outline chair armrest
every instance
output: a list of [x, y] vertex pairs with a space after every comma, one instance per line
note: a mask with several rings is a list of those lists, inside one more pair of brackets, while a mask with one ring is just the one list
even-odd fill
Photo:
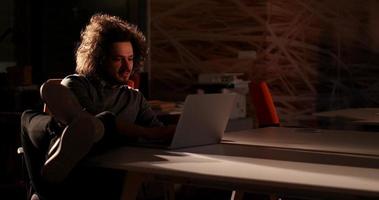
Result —
[[19, 155], [24, 154], [24, 152], [23, 147], [18, 147], [17, 150], [17, 154], [21, 154]]

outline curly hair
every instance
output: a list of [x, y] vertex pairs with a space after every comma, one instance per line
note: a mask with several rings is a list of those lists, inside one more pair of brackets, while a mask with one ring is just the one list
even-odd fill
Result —
[[147, 48], [145, 36], [138, 30], [136, 26], [118, 17], [105, 14], [96, 14], [91, 17], [90, 21], [82, 32], [81, 35], [81, 41], [76, 52], [76, 73], [88, 76], [98, 76], [99, 71], [111, 44], [115, 42], [123, 42], [127, 41], [132, 43], [134, 58], [133, 64], [134, 66], [133, 72], [138, 71], [143, 64], [143, 62], [147, 56]]

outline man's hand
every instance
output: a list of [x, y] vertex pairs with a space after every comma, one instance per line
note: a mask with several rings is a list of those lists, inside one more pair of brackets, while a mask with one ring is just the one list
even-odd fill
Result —
[[147, 129], [145, 133], [146, 134], [145, 137], [147, 139], [158, 139], [167, 140], [171, 140], [175, 132], [176, 128], [176, 126], [174, 125], [170, 125], [168, 126], [163, 127], [145, 128]]

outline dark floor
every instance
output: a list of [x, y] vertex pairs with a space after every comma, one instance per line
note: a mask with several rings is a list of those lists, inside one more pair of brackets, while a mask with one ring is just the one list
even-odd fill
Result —
[[17, 185], [10, 184], [4, 185], [6, 184], [1, 184], [0, 187], [0, 199], [21, 200], [25, 200], [26, 198], [26, 191], [24, 186], [23, 185], [15, 184]]

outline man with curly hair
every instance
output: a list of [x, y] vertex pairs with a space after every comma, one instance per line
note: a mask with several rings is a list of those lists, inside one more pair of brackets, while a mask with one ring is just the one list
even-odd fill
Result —
[[147, 55], [147, 49], [145, 37], [135, 26], [117, 17], [104, 14], [94, 14], [81, 34], [81, 42], [76, 52], [76, 73], [65, 77], [59, 85], [48, 81], [41, 86], [41, 96], [51, 113], [50, 115], [32, 110], [25, 111], [21, 117], [22, 133], [22, 141], [28, 173], [30, 176], [32, 188], [40, 197], [51, 195], [52, 185], [64, 185], [73, 170], [82, 159], [91, 152], [96, 152], [129, 142], [137, 142], [141, 140], [162, 141], [169, 141], [173, 135], [175, 127], [165, 126], [160, 122], [143, 96], [140, 92], [131, 88], [127, 85], [130, 77], [139, 70]]

